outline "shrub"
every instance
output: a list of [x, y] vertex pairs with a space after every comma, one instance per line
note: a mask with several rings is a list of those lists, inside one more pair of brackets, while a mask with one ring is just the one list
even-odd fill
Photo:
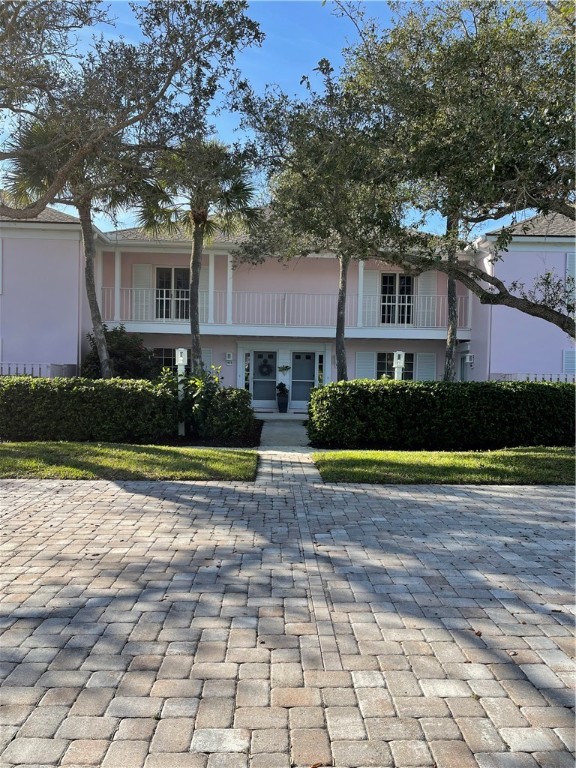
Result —
[[178, 378], [166, 369], [158, 381], [115, 379], [62, 378], [52, 379], [25, 377], [0, 377], [0, 439], [5, 441], [50, 440], [143, 443], [174, 442], [177, 438], [178, 421], [185, 421], [187, 439], [215, 444], [242, 445], [257, 443], [257, 431], [249, 393], [244, 390], [220, 387], [218, 376], [212, 372], [184, 380], [184, 400], [178, 401]]
[[[106, 341], [115, 376], [127, 379], [155, 379], [161, 374], [161, 364], [154, 356], [152, 351], [145, 346], [142, 337], [136, 334], [129, 334], [121, 324], [119, 327], [109, 330], [104, 326]], [[82, 366], [82, 375], [88, 378], [99, 379], [101, 375], [101, 369], [93, 333], [88, 333], [87, 337], [90, 345], [90, 350], [85, 357]]]
[[[243, 445], [254, 441], [255, 419], [251, 404], [251, 394], [245, 390], [221, 387], [218, 368], [213, 369], [183, 379], [184, 396], [179, 405], [179, 419], [185, 423], [186, 434], [193, 439], [208, 441], [214, 443], [236, 444]], [[177, 391], [177, 377], [166, 370], [162, 373], [162, 381], [174, 391]]]
[[0, 382], [0, 440], [51, 440], [129, 442], [163, 441], [174, 435], [177, 422], [177, 409], [175, 397], [166, 386], [141, 380], [65, 378], [48, 379], [27, 377], [1, 377]]
[[309, 408], [308, 434], [313, 445], [331, 447], [367, 447], [387, 449], [469, 450], [541, 445], [572, 445], [574, 437], [574, 386], [569, 384], [522, 382], [409, 382], [357, 380], [327, 385], [312, 391]]

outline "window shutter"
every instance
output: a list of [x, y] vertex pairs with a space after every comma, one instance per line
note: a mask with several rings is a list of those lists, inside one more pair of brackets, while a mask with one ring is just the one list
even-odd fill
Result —
[[207, 349], [201, 348], [202, 360], [206, 369], [209, 370], [212, 364], [212, 349]]
[[370, 327], [380, 325], [378, 321], [381, 301], [380, 294], [380, 272], [373, 270], [365, 270], [363, 274], [363, 325]]
[[567, 350], [563, 350], [563, 373], [571, 375], [576, 375], [576, 350], [572, 349]]
[[376, 379], [376, 353], [372, 352], [356, 352], [356, 378], [363, 378]]
[[419, 381], [436, 381], [436, 353], [418, 353], [416, 356], [416, 364], [415, 379]]
[[132, 285], [133, 289], [132, 294], [132, 313], [134, 320], [149, 320], [153, 319], [153, 311], [152, 270], [151, 264], [134, 264], [132, 268]]
[[418, 293], [417, 304], [418, 308], [417, 317], [417, 322], [419, 327], [428, 328], [437, 326], [436, 318], [437, 302], [437, 273], [434, 271], [428, 271], [422, 273], [418, 278], [418, 284], [417, 289]]
[[208, 322], [208, 305], [209, 271], [207, 267], [203, 265], [200, 272], [198, 298], [199, 322], [204, 323]]

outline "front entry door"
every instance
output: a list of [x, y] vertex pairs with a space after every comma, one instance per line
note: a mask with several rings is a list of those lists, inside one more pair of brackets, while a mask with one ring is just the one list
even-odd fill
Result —
[[309, 352], [292, 352], [292, 378], [290, 395], [292, 408], [303, 409], [307, 408], [311, 388], [315, 385], [316, 363], [316, 354]]
[[277, 367], [276, 363], [277, 353], [274, 351], [254, 351], [252, 359], [253, 365], [252, 386], [253, 406], [263, 408], [276, 408], [276, 375]]

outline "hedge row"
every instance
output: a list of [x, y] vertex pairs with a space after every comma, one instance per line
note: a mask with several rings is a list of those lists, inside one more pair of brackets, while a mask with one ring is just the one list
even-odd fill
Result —
[[183, 404], [178, 402], [175, 389], [168, 381], [152, 382], [144, 380], [65, 378], [48, 379], [24, 377], [0, 377], [0, 439], [5, 441], [42, 440], [145, 443], [160, 443], [176, 441], [179, 418], [187, 422], [187, 438], [242, 443], [251, 439], [255, 427], [249, 392], [217, 387], [210, 394], [209, 403], [204, 400], [201, 418], [194, 414], [184, 414], [184, 408], [192, 409], [192, 399]]
[[327, 385], [313, 390], [309, 406], [308, 434], [313, 445], [344, 448], [363, 447], [410, 450], [468, 450], [541, 445], [553, 446], [572, 445], [574, 441], [574, 385], [561, 383], [506, 382], [409, 382], [356, 380]]

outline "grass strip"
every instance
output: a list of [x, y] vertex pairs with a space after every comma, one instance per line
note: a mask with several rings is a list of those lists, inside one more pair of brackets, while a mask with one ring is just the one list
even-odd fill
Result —
[[332, 451], [314, 454], [313, 458], [324, 482], [332, 482], [395, 484], [464, 484], [551, 485], [560, 484], [573, 485], [575, 480], [574, 449], [561, 447], [528, 447], [489, 451], [465, 452], [391, 451]]
[[257, 455], [255, 451], [247, 450], [169, 446], [58, 442], [14, 442], [0, 444], [0, 478], [70, 479], [141, 480], [221, 480], [252, 481], [256, 477]]

